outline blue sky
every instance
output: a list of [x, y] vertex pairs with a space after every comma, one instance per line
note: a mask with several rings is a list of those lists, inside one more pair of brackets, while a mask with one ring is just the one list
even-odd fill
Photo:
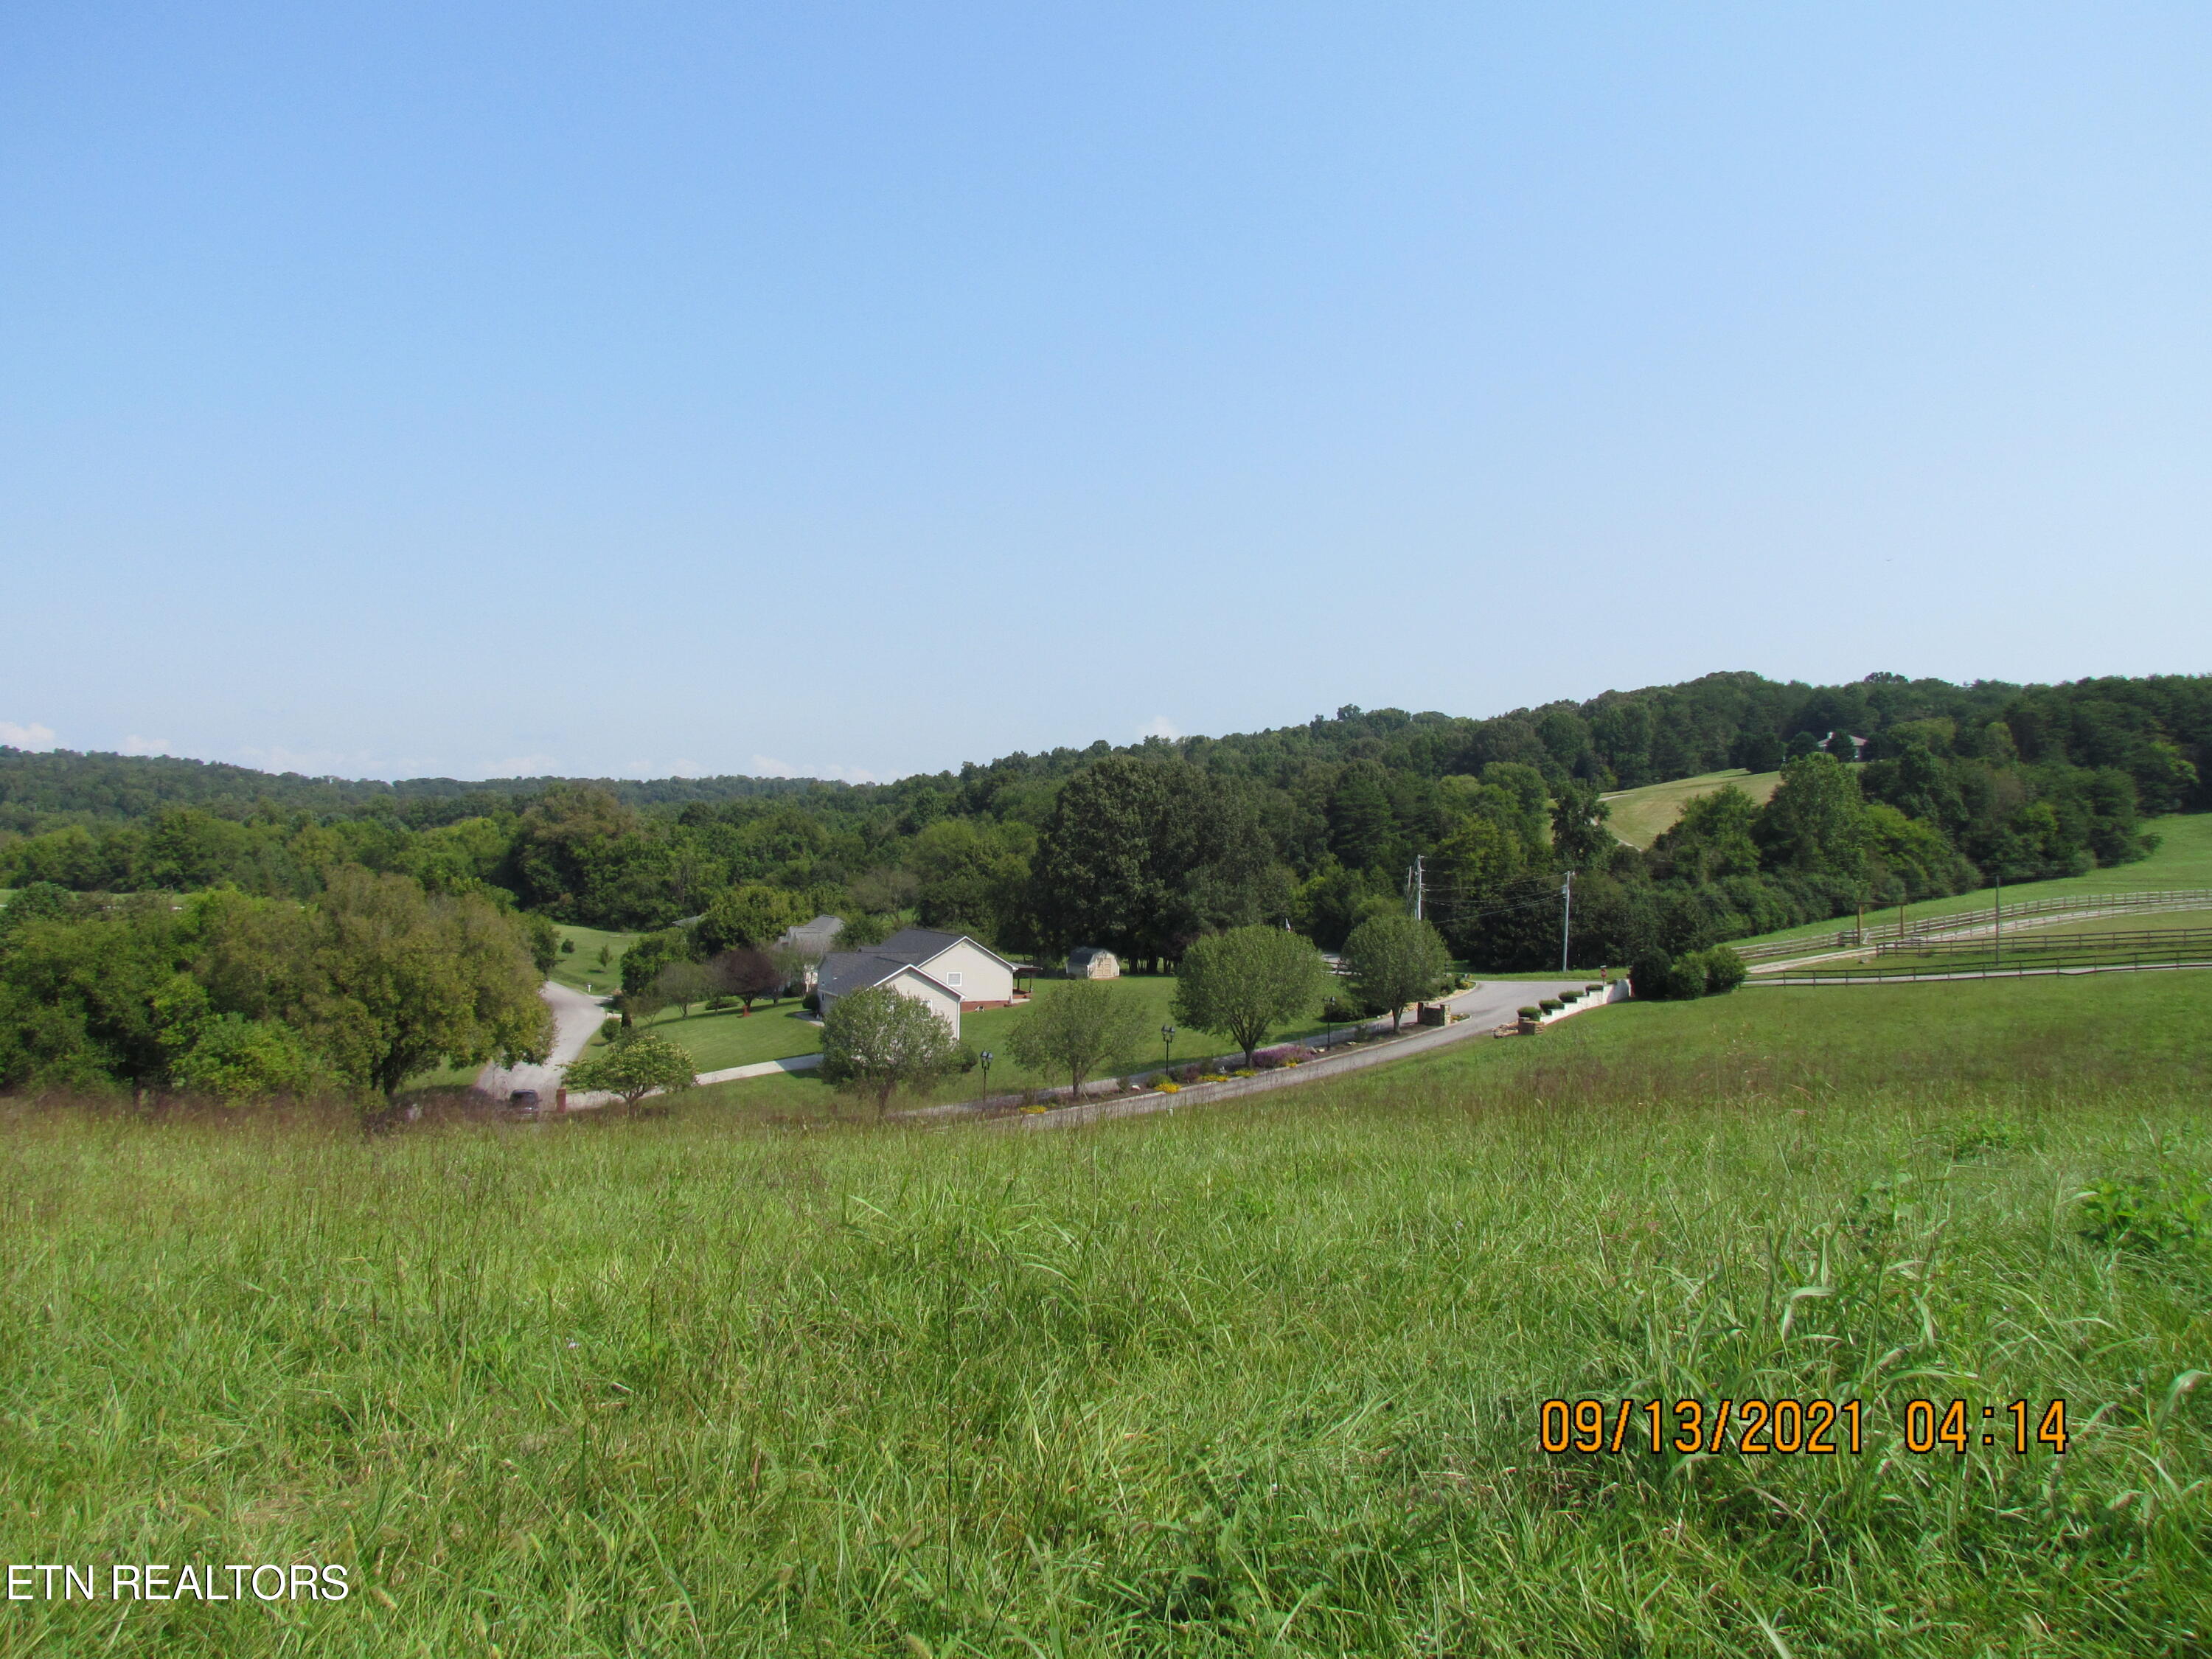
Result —
[[2212, 13], [2199, 6], [641, 5], [20, 2], [0, 12], [0, 742], [147, 750], [359, 775], [769, 771], [879, 777], [1066, 743], [1286, 724], [1348, 702], [1476, 713], [1737, 667], [1820, 680], [1891, 671], [2014, 679], [2206, 669], [2212, 422]]

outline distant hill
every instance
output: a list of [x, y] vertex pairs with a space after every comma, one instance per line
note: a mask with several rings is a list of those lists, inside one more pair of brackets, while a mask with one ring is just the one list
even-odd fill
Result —
[[272, 807], [323, 815], [387, 812], [404, 817], [409, 802], [477, 800], [489, 805], [538, 797], [557, 784], [585, 782], [637, 806], [805, 794], [818, 789], [842, 790], [844, 784], [812, 780], [741, 776], [651, 780], [568, 779], [550, 776], [471, 781], [422, 777], [394, 782], [269, 772], [218, 762], [60, 750], [33, 752], [0, 745], [0, 826], [27, 833], [35, 820], [56, 817], [111, 820], [143, 817], [177, 805], [213, 809]]

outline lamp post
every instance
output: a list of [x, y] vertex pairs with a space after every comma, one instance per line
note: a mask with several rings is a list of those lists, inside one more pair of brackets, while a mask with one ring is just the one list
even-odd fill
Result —
[[1165, 1024], [1160, 1028], [1164, 1044], [1164, 1081], [1167, 1079], [1165, 1074], [1171, 1066], [1172, 1042], [1176, 1035], [1176, 1027], [1170, 1024]]
[[984, 1049], [980, 1054], [980, 1060], [982, 1074], [982, 1091], [984, 1103], [988, 1104], [989, 1096], [988, 1083], [989, 1071], [994, 1059], [994, 1052]]

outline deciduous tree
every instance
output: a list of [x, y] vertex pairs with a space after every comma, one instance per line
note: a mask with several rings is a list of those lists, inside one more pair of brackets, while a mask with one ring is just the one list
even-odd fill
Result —
[[872, 1099], [880, 1117], [896, 1091], [922, 1088], [959, 1066], [961, 1054], [946, 1023], [926, 1005], [884, 987], [872, 987], [837, 998], [823, 1025], [823, 1079], [843, 1091]]
[[1399, 1029], [1404, 1006], [1431, 995], [1443, 984], [1449, 969], [1449, 953], [1436, 929], [1425, 921], [1402, 915], [1373, 918], [1361, 924], [1348, 938], [1343, 951], [1354, 992], [1372, 1009], [1390, 1013], [1394, 1032]]
[[634, 1115], [637, 1101], [653, 1091], [673, 1091], [690, 1087], [696, 1080], [696, 1065], [690, 1055], [674, 1042], [659, 1033], [633, 1030], [603, 1049], [568, 1066], [563, 1081], [572, 1091], [617, 1093]]
[[550, 1012], [538, 995], [539, 978], [520, 927], [479, 896], [430, 898], [413, 879], [351, 867], [337, 868], [313, 918], [312, 981], [301, 1000], [304, 1028], [343, 1075], [390, 1097], [410, 1076], [441, 1064], [458, 1066], [543, 1060], [553, 1033]]
[[1182, 958], [1175, 1008], [1176, 1018], [1188, 1026], [1231, 1038], [1244, 1051], [1247, 1066], [1273, 1027], [1313, 1011], [1330, 988], [1330, 975], [1312, 943], [1287, 931], [1253, 925], [1195, 941]]
[[783, 968], [767, 952], [754, 946], [720, 952], [709, 965], [719, 993], [738, 997], [748, 1017], [753, 1001], [763, 996], [780, 994], [788, 978]]
[[698, 946], [710, 955], [733, 948], [769, 945], [787, 927], [806, 919], [800, 896], [786, 890], [752, 882], [726, 890], [711, 900], [697, 928]]
[[1618, 842], [1605, 824], [1611, 811], [1595, 785], [1578, 781], [1564, 786], [1553, 803], [1552, 815], [1553, 854], [1563, 867], [1582, 870], [1599, 867]]
[[1008, 1046], [1017, 1060], [1034, 1071], [1054, 1069], [1070, 1077], [1072, 1096], [1079, 1097], [1085, 1079], [1103, 1066], [1134, 1049], [1146, 1035], [1150, 1016], [1134, 997], [1105, 981], [1077, 981], [1046, 990], [1012, 1032]]
[[688, 1018], [690, 1006], [718, 994], [721, 988], [717, 975], [704, 964], [690, 962], [678, 962], [665, 966], [655, 976], [653, 988], [669, 1002], [679, 1006], [681, 1018]]

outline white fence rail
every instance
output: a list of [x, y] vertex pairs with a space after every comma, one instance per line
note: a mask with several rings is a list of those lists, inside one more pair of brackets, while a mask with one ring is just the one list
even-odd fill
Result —
[[1903, 931], [1893, 927], [1847, 927], [1786, 941], [1731, 946], [1746, 962], [1757, 962], [1905, 940], [1934, 939], [1993, 927], [2000, 914], [2005, 923], [2118, 914], [2148, 914], [2212, 908], [2212, 888], [2131, 891], [2029, 899], [1909, 922]]

